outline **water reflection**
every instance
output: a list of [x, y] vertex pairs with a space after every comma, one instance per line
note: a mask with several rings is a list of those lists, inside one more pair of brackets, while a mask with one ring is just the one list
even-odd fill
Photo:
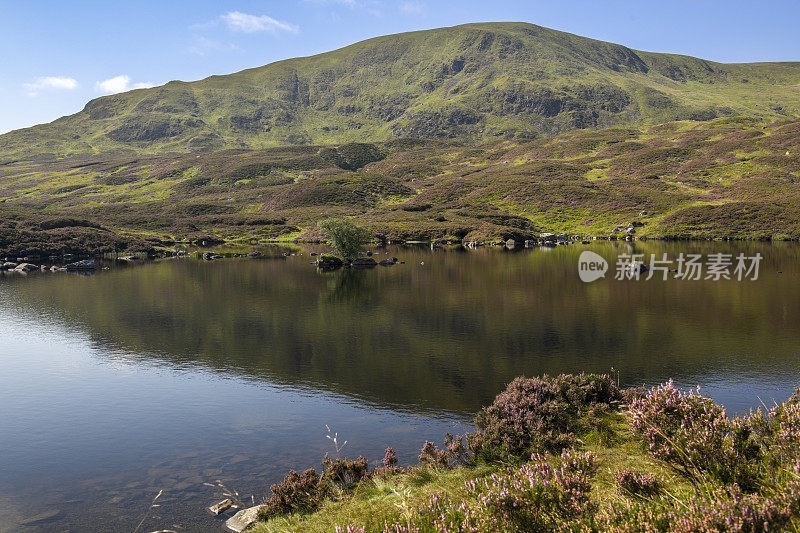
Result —
[[[773, 374], [775, 367], [793, 369], [800, 344], [800, 282], [790, 267], [796, 259], [797, 247], [763, 246], [762, 279], [756, 282], [616, 281], [611, 279], [583, 285], [576, 276], [578, 247], [503, 253], [499, 249], [460, 253], [452, 251], [391, 250], [407, 259], [407, 264], [372, 270], [341, 270], [321, 275], [310, 267], [307, 255], [274, 260], [203, 263], [186, 260], [104, 272], [91, 279], [39, 275], [10, 283], [17, 304], [42, 309], [89, 334], [96, 343], [181, 366], [202, 365], [215, 370], [290, 384], [330, 389], [385, 406], [469, 413], [491, 399], [502, 385], [517, 374], [619, 368], [628, 383], [656, 382], [670, 376], [686, 381], [719, 380], [746, 372]], [[675, 253], [686, 248], [655, 243], [629, 244], [593, 247], [612, 260], [615, 253]], [[721, 248], [703, 243], [697, 251]]]
[[[218, 476], [258, 495], [287, 468], [312, 466], [325, 451], [324, 424], [329, 424], [350, 440], [352, 451], [377, 460], [386, 444], [396, 444], [405, 460], [411, 460], [420, 442], [465, 423], [511, 379], [521, 374], [619, 370], [626, 384], [656, 383], [672, 377], [685, 387], [699, 384], [735, 412], [773, 398], [784, 399], [798, 380], [800, 345], [800, 249], [794, 245], [642, 242], [521, 250], [388, 249], [407, 264], [390, 267], [317, 273], [307, 254], [267, 259], [202, 262], [185, 259], [102, 271], [90, 278], [54, 273], [0, 278], [0, 363], [0, 398], [6, 413], [0, 420], [0, 523], [19, 525], [30, 507], [46, 512], [52, 506], [60, 513], [25, 525], [32, 530], [124, 529], [139, 516], [156, 489], [167, 488], [163, 512], [189, 530], [215, 526], [209, 517], [196, 514], [212, 497], [201, 484]], [[577, 259], [582, 249], [592, 249], [613, 263], [618, 253], [762, 253], [761, 279], [755, 282], [621, 281], [607, 279], [584, 285], [577, 277]]]

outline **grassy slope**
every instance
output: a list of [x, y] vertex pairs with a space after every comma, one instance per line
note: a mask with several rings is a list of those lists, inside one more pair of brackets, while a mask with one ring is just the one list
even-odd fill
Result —
[[225, 76], [215, 76], [192, 83], [178, 82], [95, 99], [81, 112], [48, 124], [0, 135], [0, 158], [41, 157], [46, 154], [93, 153], [112, 150], [151, 154], [232, 148], [260, 148], [290, 144], [327, 144], [361, 140], [378, 141], [400, 136], [448, 138], [480, 142], [498, 138], [532, 138], [578, 128], [593, 128], [619, 124], [655, 124], [668, 121], [742, 115], [772, 120], [800, 115], [800, 63], [722, 64], [684, 56], [642, 52], [525, 23], [480, 23], [375, 38], [317, 56], [287, 60]]
[[[352, 496], [328, 500], [318, 512], [308, 515], [281, 516], [256, 524], [247, 531], [258, 533], [297, 532], [331, 532], [336, 525], [366, 526], [367, 531], [382, 531], [384, 523], [403, 523], [403, 513], [417, 509], [435, 493], [448, 494], [457, 500], [465, 497], [462, 489], [466, 481], [498, 472], [503, 467], [483, 465], [475, 467], [463, 467], [452, 470], [424, 469], [388, 478], [379, 478], [361, 484]], [[668, 493], [680, 499], [692, 493], [691, 486], [687, 480], [679, 476], [663, 462], [653, 459], [644, 449], [640, 441], [634, 437], [626, 422], [619, 419], [615, 426], [616, 443], [603, 445], [589, 437], [587, 443], [582, 449], [596, 453], [600, 460], [600, 467], [592, 488], [592, 499], [601, 509], [613, 505], [623, 504], [631, 498], [620, 491], [614, 478], [614, 472], [628, 468], [655, 475]]]
[[544, 230], [583, 235], [621, 235], [632, 219], [647, 224], [637, 229], [637, 236], [672, 236], [762, 238], [800, 238], [800, 121], [764, 124], [752, 119], [718, 119], [708, 122], [685, 121], [644, 128], [620, 128], [569, 132], [552, 138], [532, 141], [498, 141], [476, 147], [437, 141], [394, 141], [369, 148], [383, 158], [355, 171], [341, 169], [342, 160], [330, 157], [331, 148], [309, 146], [126, 158], [78, 156], [42, 162], [21, 161], [0, 165], [0, 231], [36, 230], [43, 217], [84, 218], [118, 232], [184, 239], [212, 233], [227, 239], [286, 240], [301, 236], [313, 238], [317, 221], [333, 214], [358, 217], [358, 222], [393, 239], [442, 238], [525, 238]]

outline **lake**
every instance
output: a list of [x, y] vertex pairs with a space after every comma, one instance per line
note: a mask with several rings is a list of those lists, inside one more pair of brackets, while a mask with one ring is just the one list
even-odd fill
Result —
[[[441, 442], [444, 432], [468, 432], [473, 415], [517, 375], [618, 369], [623, 385], [654, 385], [672, 378], [682, 387], [698, 386], [734, 413], [787, 398], [800, 380], [800, 246], [794, 243], [668, 243], [647, 241], [508, 250], [497, 247], [466, 250], [391, 247], [382, 251], [406, 262], [390, 267], [320, 273], [309, 263], [311, 246], [285, 258], [282, 250], [268, 249], [264, 258], [212, 261], [173, 259], [133, 266], [111, 264], [91, 277], [66, 273], [6, 274], [0, 280], [0, 531], [133, 531], [144, 517], [140, 532], [167, 529], [201, 531], [222, 529], [223, 521], [204, 510], [221, 498], [216, 482], [260, 500], [287, 470], [314, 467], [331, 447], [325, 424], [347, 442], [342, 455], [363, 455], [377, 464], [387, 446], [394, 446], [402, 463], [412, 463], [425, 439]], [[681, 253], [761, 253], [759, 280], [614, 280], [614, 265], [619, 255], [632, 253], [677, 255]], [[588, 248], [612, 263], [606, 278], [585, 284], [578, 277], [578, 256]], [[159, 507], [148, 512], [149, 501], [163, 489]]]

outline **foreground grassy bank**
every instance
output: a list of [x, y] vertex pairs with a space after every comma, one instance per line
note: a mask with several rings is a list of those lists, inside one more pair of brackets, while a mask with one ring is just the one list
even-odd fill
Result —
[[516, 380], [476, 417], [476, 431], [465, 438], [447, 436], [443, 449], [428, 441], [422, 448], [419, 465], [400, 469], [390, 448], [381, 467], [370, 469], [366, 459], [325, 459], [321, 475], [314, 470], [290, 474], [273, 488], [252, 531], [394, 531], [797, 531], [800, 526], [800, 390], [783, 404], [730, 419], [723, 408], [701, 394], [682, 392], [669, 383], [646, 392], [638, 389], [620, 390], [609, 376], [566, 375]]

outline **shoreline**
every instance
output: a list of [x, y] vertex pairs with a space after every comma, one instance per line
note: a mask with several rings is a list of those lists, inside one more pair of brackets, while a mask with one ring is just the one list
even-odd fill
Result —
[[[232, 247], [256, 251], [260, 248], [275, 246], [325, 245], [325, 241], [319, 239], [261, 240], [256, 243], [249, 239], [227, 239], [216, 238], [185, 240], [158, 239], [152, 238], [148, 247], [127, 248], [119, 250], [108, 250], [109, 242], [102, 245], [83, 249], [71, 248], [66, 251], [57, 252], [51, 249], [38, 252], [27, 251], [18, 243], [6, 244], [0, 251], [0, 261], [33, 262], [65, 262], [83, 259], [120, 258], [128, 257], [140, 259], [153, 259], [186, 255], [189, 248], [199, 250], [205, 249], [211, 251], [224, 247]], [[679, 237], [613, 236], [568, 236], [564, 238], [496, 239], [461, 241], [446, 238], [427, 240], [373, 241], [372, 245], [379, 248], [390, 245], [405, 246], [420, 246], [464, 248], [494, 247], [521, 248], [552, 247], [600, 242], [645, 242], [649, 241], [664, 242], [729, 242], [762, 243], [800, 242], [800, 239], [784, 238], [777, 239], [771, 238], [707, 237], [697, 237], [687, 236]], [[249, 252], [242, 254], [228, 254], [232, 257], [246, 257]]]
[[800, 434], [787, 430], [800, 424], [800, 388], [785, 402], [770, 409], [728, 419], [724, 408], [705, 396], [675, 388], [671, 381], [646, 391], [642, 388], [620, 389], [612, 376], [589, 374], [518, 378], [477, 414], [474, 432], [465, 436], [446, 435], [442, 449], [431, 441], [423, 443], [417, 465], [400, 467], [390, 447], [379, 465], [371, 468], [367, 458], [348, 459], [338, 448], [322, 460], [322, 471], [289, 472], [282, 482], [270, 486], [271, 495], [263, 503], [241, 510], [234, 505], [227, 523], [230, 530], [263, 533], [282, 531], [335, 531], [344, 533], [416, 531], [546, 531], [562, 529], [588, 531], [718, 531], [777, 531], [800, 526]]

